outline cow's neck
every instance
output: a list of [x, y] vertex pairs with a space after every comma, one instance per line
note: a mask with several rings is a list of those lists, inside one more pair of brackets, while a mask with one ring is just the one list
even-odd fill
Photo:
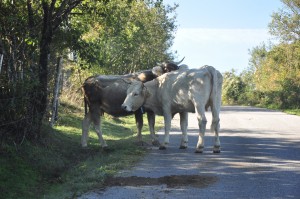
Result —
[[149, 96], [145, 98], [144, 104], [143, 106], [148, 109], [151, 109], [155, 114], [160, 115], [161, 115], [161, 112], [156, 93], [158, 87], [158, 83], [157, 79], [154, 79], [154, 80], [147, 82], [144, 84], [146, 88], [150, 95]]

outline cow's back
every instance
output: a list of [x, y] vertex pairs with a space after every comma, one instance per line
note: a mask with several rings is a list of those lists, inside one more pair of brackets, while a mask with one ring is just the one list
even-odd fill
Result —
[[174, 113], [183, 111], [194, 112], [194, 106], [193, 102], [195, 98], [199, 98], [199, 93], [207, 100], [208, 100], [210, 93], [211, 88], [210, 79], [211, 78], [210, 74], [207, 70], [193, 69], [188, 70], [178, 71], [168, 73], [161, 76], [157, 78], [159, 82], [158, 85], [158, 89], [157, 93], [160, 99], [159, 101], [165, 106], [169, 106], [172, 112]]
[[100, 75], [94, 76], [87, 78], [82, 87], [85, 95], [86, 100], [88, 103], [90, 109], [95, 107], [100, 108], [101, 112], [105, 112], [111, 115], [116, 116], [125, 116], [131, 114], [123, 110], [121, 106], [123, 102], [126, 97], [126, 92], [129, 85], [132, 81], [137, 80], [144, 82], [154, 79], [156, 77], [151, 70], [146, 70], [140, 72], [131, 74], [123, 75]]
[[126, 76], [124, 79], [124, 76], [105, 76], [99, 75], [101, 76], [94, 76], [90, 77], [84, 82], [83, 87], [84, 93], [90, 109], [95, 107], [95, 106], [100, 108], [100, 110], [114, 116], [118, 116], [129, 115], [125, 111], [121, 109], [121, 105], [126, 96], [126, 91], [131, 80], [131, 76]]

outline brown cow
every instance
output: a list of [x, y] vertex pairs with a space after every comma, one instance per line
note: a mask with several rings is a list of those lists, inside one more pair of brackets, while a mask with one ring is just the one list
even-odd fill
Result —
[[[131, 74], [123, 75], [104, 75], [94, 76], [87, 78], [83, 84], [82, 89], [84, 94], [85, 106], [86, 110], [85, 112], [85, 116], [82, 123], [82, 136], [81, 143], [82, 147], [86, 147], [87, 145], [88, 134], [90, 123], [93, 122], [100, 143], [103, 148], [107, 147], [106, 143], [102, 136], [101, 125], [101, 116], [104, 112], [110, 115], [117, 117], [125, 116], [133, 114], [135, 115], [136, 123], [138, 132], [137, 133], [138, 141], [142, 144], [142, 139], [141, 130], [143, 126], [143, 113], [146, 112], [148, 119], [149, 127], [153, 144], [158, 144], [158, 142], [154, 132], [155, 114], [151, 110], [147, 109], [140, 109], [133, 112], [128, 112], [122, 109], [121, 106], [126, 96], [126, 92], [130, 82], [137, 80], [142, 82], [146, 82], [152, 80], [161, 74], [172, 71], [178, 69], [178, 64], [182, 62], [184, 58], [179, 62], [175, 63], [171, 62], [165, 62], [155, 67], [151, 70], [147, 70]], [[89, 108], [89, 112], [87, 112], [87, 105]]]

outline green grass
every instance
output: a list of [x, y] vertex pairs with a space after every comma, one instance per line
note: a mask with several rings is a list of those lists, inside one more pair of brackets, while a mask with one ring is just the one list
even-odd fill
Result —
[[284, 112], [288, 114], [296, 115], [300, 116], [300, 109], [283, 109], [278, 107], [274, 105], [271, 105], [267, 106], [258, 106], [258, 107], [271, 109], [274, 110], [280, 111]]
[[6, 147], [7, 151], [1, 150], [0, 169], [0, 198], [22, 198], [24, 193], [26, 193], [26, 198], [33, 198], [38, 191], [37, 187], [39, 179], [39, 174], [34, 171], [29, 164], [25, 161], [13, 151], [9, 151]]
[[[81, 122], [83, 115], [83, 110], [67, 104], [63, 104], [60, 108], [59, 121], [53, 130], [45, 125], [41, 140], [34, 143], [26, 141], [20, 146], [15, 146], [3, 145], [0, 149], [0, 198], [73, 198], [87, 191], [97, 187], [101, 187], [103, 182], [106, 177], [116, 174], [119, 170], [130, 168], [146, 153], [146, 149], [136, 145], [136, 130], [134, 117], [130, 117], [115, 119], [106, 114], [102, 125], [102, 129], [104, 134], [104, 138], [109, 146], [109, 151], [102, 150], [98, 141], [96, 134], [93, 129], [90, 129], [90, 137], [87, 149], [82, 149], [80, 145], [81, 133]], [[150, 142], [147, 123], [143, 127], [143, 140]], [[157, 118], [156, 129], [162, 128], [161, 118]], [[148, 121], [145, 117], [143, 121]]]
[[285, 109], [287, 110], [282, 110], [285, 112], [289, 114], [296, 115], [300, 116], [300, 109]]

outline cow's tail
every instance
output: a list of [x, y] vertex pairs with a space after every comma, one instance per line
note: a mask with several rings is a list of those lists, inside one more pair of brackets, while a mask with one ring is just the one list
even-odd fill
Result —
[[88, 111], [87, 100], [85, 96], [84, 97], [84, 103], [85, 113], [85, 117], [87, 115]]
[[222, 86], [223, 78], [220, 72], [213, 67], [211, 66], [204, 66], [209, 72], [212, 78], [211, 81], [212, 85], [211, 94], [210, 92], [209, 102], [206, 106], [206, 110], [210, 105], [210, 107], [218, 112], [220, 111], [221, 102], [221, 98]]
[[211, 108], [213, 119], [211, 126], [211, 131], [215, 131], [214, 132], [218, 131], [219, 127], [220, 127], [219, 122], [219, 116], [221, 104], [221, 98], [222, 86], [223, 78], [220, 72], [213, 67], [211, 66], [207, 66], [206, 68], [209, 72], [211, 74], [212, 80], [212, 87], [209, 99], [209, 103], [205, 106], [210, 106]]
[[88, 102], [85, 92], [84, 86], [83, 84], [81, 88], [83, 93], [84, 99], [84, 109], [85, 117], [87, 115], [88, 111]]
[[212, 77], [213, 83], [212, 88], [212, 92], [210, 97], [212, 101], [214, 107], [218, 112], [220, 111], [221, 101], [221, 92], [222, 80], [223, 80], [222, 76], [219, 71], [218, 71], [212, 67]]

